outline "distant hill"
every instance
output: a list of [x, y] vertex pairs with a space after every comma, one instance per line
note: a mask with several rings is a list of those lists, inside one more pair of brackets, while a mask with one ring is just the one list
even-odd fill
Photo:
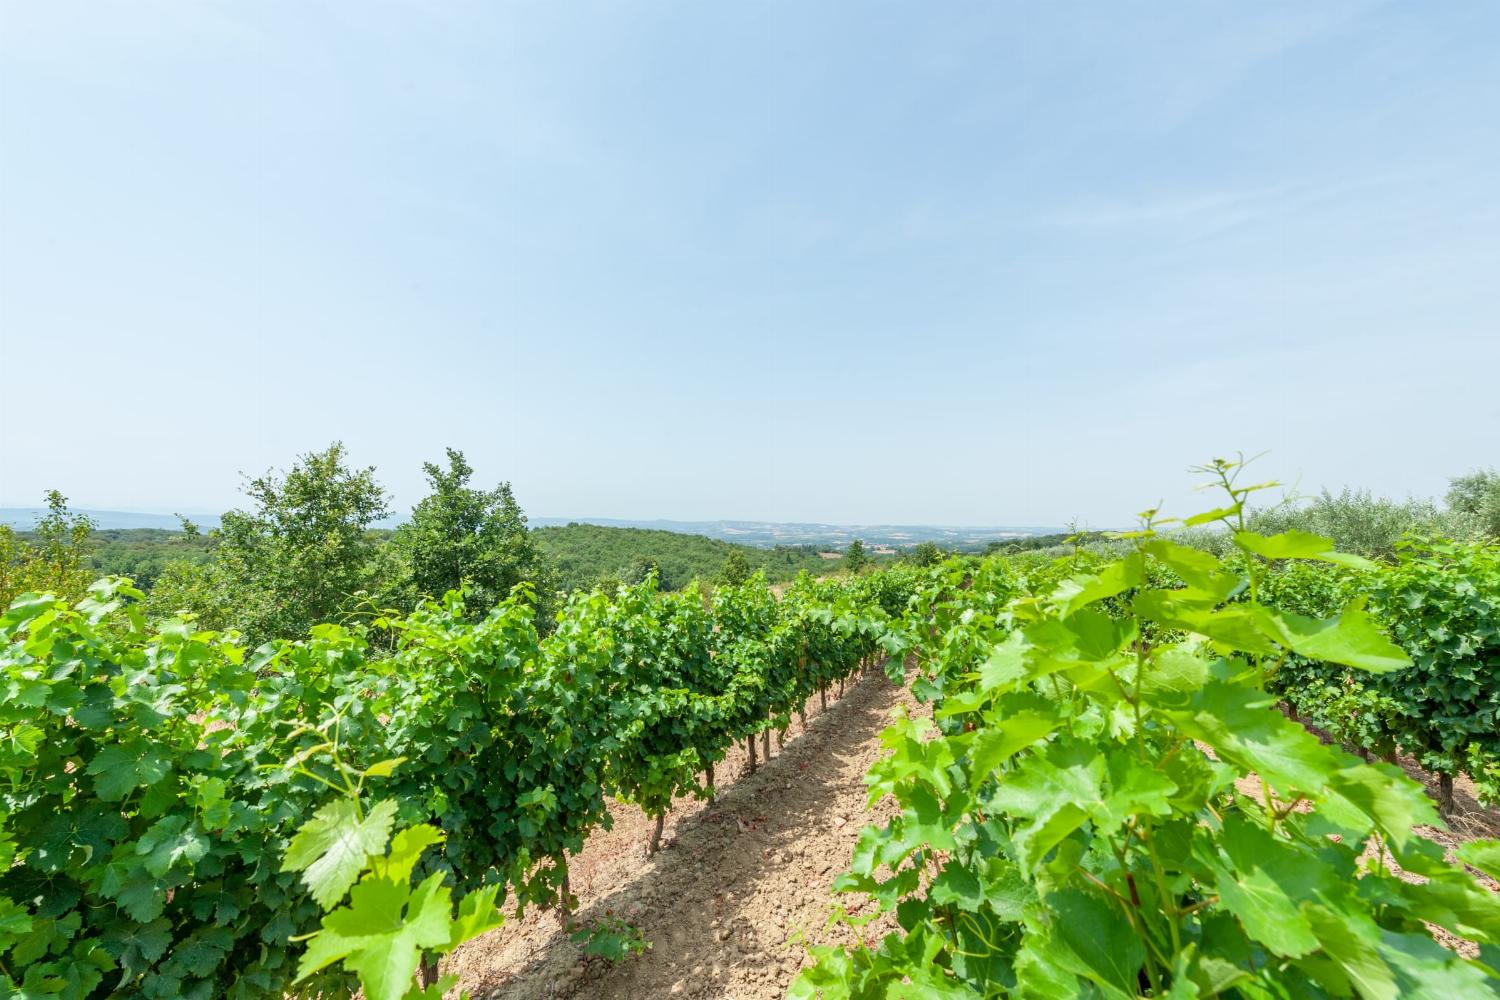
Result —
[[[957, 527], [922, 525], [843, 525], [724, 520], [714, 521], [636, 520], [627, 519], [534, 517], [529, 519], [533, 528], [586, 524], [619, 528], [631, 528], [700, 536], [757, 547], [812, 545], [843, 549], [856, 537], [870, 546], [902, 549], [928, 540], [946, 549], [982, 550], [990, 543], [1061, 533], [1060, 527]], [[175, 514], [105, 510], [77, 510], [94, 519], [99, 529], [151, 528], [173, 530], [180, 526]], [[0, 523], [21, 530], [30, 530], [46, 511], [39, 507], [0, 507]], [[188, 518], [206, 530], [219, 525], [218, 514], [189, 513]], [[402, 519], [392, 518], [377, 523], [380, 528], [394, 528]]]
[[982, 549], [990, 543], [1060, 533], [1059, 527], [957, 527], [922, 525], [836, 525], [816, 523], [790, 523], [755, 521], [689, 521], [588, 518], [568, 519], [537, 517], [530, 520], [533, 527], [582, 523], [613, 527], [644, 529], [701, 536], [757, 547], [773, 547], [779, 545], [812, 545], [843, 549], [856, 537], [872, 546], [909, 547], [922, 542], [933, 542], [946, 549]]
[[606, 578], [634, 583], [652, 560], [659, 565], [665, 587], [679, 589], [695, 577], [710, 581], [717, 576], [730, 552], [740, 551], [753, 569], [764, 569], [772, 581], [792, 579], [801, 570], [822, 574], [838, 568], [842, 556], [820, 555], [820, 546], [755, 547], [707, 537], [671, 531], [577, 523], [533, 528], [533, 535], [541, 549], [559, 569], [565, 589], [589, 587]]
[[[72, 513], [91, 517], [98, 529], [154, 529], [177, 530], [181, 527], [178, 515], [167, 513], [135, 512], [105, 510], [73, 509]], [[35, 527], [37, 521], [47, 514], [47, 509], [40, 507], [0, 507], [0, 523], [18, 530], [29, 530]], [[192, 513], [187, 515], [191, 521], [205, 529], [219, 526], [218, 514]]]

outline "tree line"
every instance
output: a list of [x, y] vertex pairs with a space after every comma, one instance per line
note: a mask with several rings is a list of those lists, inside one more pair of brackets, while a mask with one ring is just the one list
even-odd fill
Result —
[[[859, 539], [833, 560], [817, 545], [788, 545], [765, 549], [673, 532], [579, 524], [531, 529], [508, 481], [487, 490], [474, 485], [474, 471], [461, 451], [448, 448], [443, 462], [424, 464], [429, 492], [395, 530], [379, 526], [394, 514], [391, 498], [371, 467], [353, 467], [341, 442], [301, 456], [286, 470], [246, 479], [244, 505], [223, 515], [219, 528], [205, 530], [184, 517], [181, 529], [97, 530], [86, 516], [69, 511], [65, 497], [54, 491], [46, 496], [47, 512], [30, 532], [0, 526], [0, 606], [24, 592], [49, 592], [77, 600], [99, 576], [126, 576], [146, 593], [146, 612], [155, 619], [187, 612], [204, 629], [238, 631], [254, 645], [275, 638], [300, 638], [317, 622], [367, 619], [385, 610], [410, 611], [423, 599], [465, 587], [468, 607], [487, 610], [506, 597], [517, 584], [528, 583], [540, 625], [549, 628], [562, 594], [582, 589], [614, 590], [654, 577], [662, 590], [742, 584], [758, 571], [774, 582], [790, 581], [800, 573], [858, 572], [891, 558], [871, 556]], [[929, 566], [946, 555], [929, 542], [906, 554], [903, 560]]]

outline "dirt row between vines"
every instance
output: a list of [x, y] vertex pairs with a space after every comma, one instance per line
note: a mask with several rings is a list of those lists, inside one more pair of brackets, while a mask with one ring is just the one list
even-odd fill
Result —
[[[894, 810], [889, 799], [869, 810], [863, 776], [883, 751], [878, 737], [900, 705], [914, 714], [929, 712], [881, 674], [868, 674], [820, 713], [813, 697], [806, 732], [794, 721], [780, 752], [772, 735], [772, 758], [749, 775], [743, 743], [718, 766], [719, 795], [713, 806], [687, 797], [668, 814], [662, 850], [652, 858], [645, 853], [653, 825], [637, 808], [613, 803], [614, 828], [590, 835], [581, 854], [570, 860], [571, 887], [579, 899], [575, 919], [586, 927], [615, 916], [639, 929], [652, 948], [617, 965], [583, 955], [583, 948], [562, 931], [554, 913], [537, 910], [463, 947], [444, 964], [476, 998], [649, 998], [669, 996], [761, 1000], [781, 997], [805, 960], [807, 944], [853, 943], [853, 932], [846, 926], [827, 927], [834, 879], [846, 869], [861, 828], [886, 821]], [[875, 923], [865, 933], [878, 939], [886, 923]], [[859, 897], [837, 897], [852, 908]]]

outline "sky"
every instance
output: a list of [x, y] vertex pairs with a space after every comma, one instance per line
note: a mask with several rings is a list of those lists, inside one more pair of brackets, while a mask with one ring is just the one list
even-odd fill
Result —
[[1441, 495], [1449, 476], [1500, 463], [1500, 11], [1496, 3], [832, 3], [0, 2], [0, 505], [36, 505], [54, 487], [82, 508], [215, 511], [238, 505], [241, 481], [341, 439], [358, 465], [374, 465], [400, 511], [425, 494], [421, 464], [461, 448], [484, 486], [508, 479], [528, 513], [546, 516], [1120, 526], [1160, 500], [1175, 514], [1210, 506], [1187, 469], [1216, 455], [1264, 453], [1253, 473], [1312, 491], [1349, 485], [1396, 497]]

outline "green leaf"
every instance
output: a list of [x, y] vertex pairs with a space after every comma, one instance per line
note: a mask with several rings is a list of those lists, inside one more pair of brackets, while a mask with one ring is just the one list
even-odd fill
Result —
[[208, 849], [208, 843], [186, 817], [179, 815], [168, 815], [159, 820], [142, 835], [136, 846], [136, 853], [144, 856], [144, 869], [157, 878], [163, 878], [170, 869], [181, 860], [191, 864], [202, 858]]
[[[376, 985], [365, 980], [365, 971], [357, 968], [357, 964], [364, 965], [379, 983], [386, 984], [391, 972], [400, 973], [409, 962], [402, 989], [411, 985], [410, 978], [419, 963], [420, 951], [410, 942], [402, 938], [407, 927], [405, 911], [412, 894], [407, 885], [376, 877], [365, 877], [351, 891], [349, 905], [336, 909], [324, 918], [321, 929], [311, 938], [299, 963], [296, 981], [300, 982], [318, 970], [341, 960], [359, 975], [367, 996], [374, 997]], [[438, 885], [442, 878], [435, 873], [426, 881]]]
[[1410, 666], [1412, 661], [1403, 650], [1388, 640], [1360, 605], [1349, 605], [1340, 615], [1325, 619], [1310, 618], [1289, 612], [1260, 608], [1262, 620], [1267, 623], [1265, 634], [1309, 659], [1340, 664], [1375, 673], [1384, 673]]
[[1208, 664], [1192, 644], [1176, 644], [1159, 647], [1153, 650], [1147, 660], [1139, 681], [1142, 696], [1147, 702], [1180, 706], [1209, 681]]
[[125, 924], [117, 923], [106, 932], [103, 943], [105, 949], [131, 976], [141, 974], [165, 954], [172, 941], [171, 922], [164, 917], [145, 924]]
[[1476, 839], [1460, 845], [1456, 852], [1460, 860], [1484, 873], [1493, 879], [1500, 880], [1500, 839]]
[[171, 762], [160, 747], [137, 742], [130, 744], [118, 744], [105, 747], [90, 762], [86, 772], [95, 778], [95, 792], [105, 802], [119, 801], [136, 788], [151, 785], [162, 779], [171, 769]]
[[1194, 527], [1213, 522], [1220, 521], [1236, 516], [1242, 509], [1242, 504], [1236, 504], [1228, 507], [1214, 509], [1190, 516], [1183, 521], [1183, 527]]
[[387, 777], [393, 774], [397, 767], [406, 761], [406, 757], [397, 757], [380, 761], [372, 765], [363, 772], [365, 777]]
[[1380, 949], [1380, 930], [1367, 915], [1342, 909], [1336, 910], [1321, 906], [1309, 906], [1306, 910], [1323, 949], [1339, 966], [1357, 988], [1357, 995], [1368, 1000], [1398, 1000], [1400, 995], [1394, 974], [1382, 957]]
[[395, 882], [403, 882], [409, 879], [418, 860], [427, 848], [444, 841], [444, 834], [437, 828], [429, 824], [421, 824], [401, 829], [392, 840], [388, 855], [383, 858], [374, 858], [371, 867], [376, 874]]
[[1235, 544], [1243, 550], [1270, 559], [1310, 559], [1324, 561], [1362, 570], [1375, 570], [1379, 565], [1361, 557], [1335, 551], [1332, 539], [1295, 529], [1268, 537], [1251, 531], [1237, 531], [1234, 536]]
[[1330, 787], [1372, 819], [1397, 849], [1404, 847], [1412, 834], [1413, 827], [1419, 824], [1439, 825], [1441, 821], [1431, 801], [1422, 787], [1390, 764], [1356, 764], [1341, 769], [1329, 777]]
[[1204, 606], [1202, 601], [1193, 599], [1189, 591], [1146, 590], [1136, 594], [1133, 603], [1133, 611], [1142, 618], [1172, 628], [1180, 629], [1201, 635], [1231, 649], [1261, 655], [1273, 655], [1282, 651], [1264, 635], [1264, 627], [1257, 617], [1257, 608], [1233, 606], [1215, 610]]
[[26, 909], [8, 898], [0, 897], [0, 955], [4, 952], [17, 937], [31, 932], [33, 925], [33, 919]]
[[1122, 825], [1130, 816], [1166, 816], [1171, 814], [1171, 797], [1178, 792], [1177, 785], [1164, 773], [1151, 763], [1141, 760], [1132, 753], [1122, 750], [1112, 750], [1107, 755], [1109, 789], [1100, 808], [1094, 810], [1096, 821], [1106, 828]]
[[1427, 934], [1402, 933], [1386, 930], [1381, 935], [1380, 954], [1395, 973], [1397, 994], [1404, 1000], [1457, 1000], [1470, 997], [1481, 998], [1500, 998], [1500, 984], [1490, 978], [1475, 964], [1439, 945]]
[[984, 692], [1010, 689], [1029, 676], [1025, 658], [1029, 645], [1024, 635], [1018, 631], [1012, 633], [1002, 642], [996, 645], [979, 669], [979, 689]]
[[980, 881], [973, 872], [956, 860], [950, 860], [929, 888], [929, 897], [936, 905], [953, 905], [968, 912], [977, 912], [985, 899]]
[[1109, 565], [1098, 574], [1073, 577], [1060, 584], [1048, 599], [1058, 616], [1063, 619], [1087, 605], [1119, 594], [1142, 584], [1145, 578], [1143, 558], [1137, 554], [1132, 554]]
[[1316, 857], [1299, 855], [1292, 847], [1240, 817], [1226, 817], [1222, 840], [1232, 868], [1214, 863], [1221, 903], [1240, 921], [1248, 935], [1279, 955], [1294, 958], [1312, 953], [1321, 946], [1310, 919], [1300, 902], [1321, 885], [1322, 868]]
[[1037, 710], [1023, 710], [1010, 714], [1006, 714], [998, 724], [986, 726], [976, 736], [969, 754], [970, 779], [977, 783], [992, 775], [999, 766], [1020, 751], [1048, 737], [1059, 723], [1056, 717]]
[[[350, 954], [344, 964], [358, 974], [368, 1000], [400, 1000], [410, 987], [423, 950], [445, 946], [451, 938], [451, 898], [449, 890], [442, 885], [442, 873], [433, 873], [412, 892], [399, 928], [367, 938], [359, 949]], [[351, 907], [360, 907], [362, 900], [351, 899]], [[378, 919], [379, 914], [373, 914], [370, 919]]]
[[1066, 889], [1046, 896], [1045, 901], [1056, 916], [1050, 928], [1076, 960], [1074, 970], [1110, 991], [1110, 995], [1139, 996], [1138, 976], [1146, 957], [1145, 949], [1126, 917], [1117, 905], [1097, 894], [1076, 889]]
[[1210, 746], [1218, 757], [1248, 772], [1256, 772], [1280, 790], [1320, 791], [1347, 758], [1321, 743], [1316, 737], [1272, 708], [1276, 700], [1271, 695], [1215, 679], [1196, 692], [1184, 710], [1162, 710], [1177, 723], [1183, 733]]
[[502, 925], [505, 919], [498, 907], [497, 898], [500, 886], [488, 885], [468, 894], [460, 901], [458, 916], [454, 922], [447, 948], [451, 949]]
[[384, 852], [396, 812], [396, 803], [390, 799], [377, 802], [363, 819], [359, 818], [356, 802], [341, 797], [326, 804], [294, 836], [284, 858], [282, 870], [303, 872], [302, 878], [316, 901], [326, 910], [338, 902], [350, 888], [371, 857]]
[[1179, 575], [1195, 595], [1213, 603], [1222, 602], [1240, 584], [1238, 575], [1225, 570], [1219, 560], [1210, 553], [1157, 538], [1145, 544], [1144, 549]]

